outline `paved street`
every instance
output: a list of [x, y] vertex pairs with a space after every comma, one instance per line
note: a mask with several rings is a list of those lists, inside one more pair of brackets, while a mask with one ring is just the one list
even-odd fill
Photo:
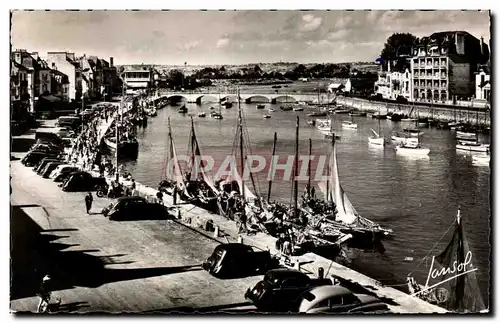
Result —
[[[62, 193], [55, 183], [36, 175], [31, 168], [25, 168], [18, 160], [11, 162], [12, 186], [11, 202], [13, 209], [11, 220], [14, 280], [12, 286], [11, 309], [15, 311], [34, 311], [37, 305], [36, 288], [39, 282], [32, 278], [43, 274], [47, 267], [53, 276], [56, 289], [53, 296], [62, 298], [63, 308], [70, 310], [118, 312], [129, 311], [149, 311], [185, 307], [203, 308], [203, 310], [213, 310], [236, 307], [249, 307], [243, 296], [245, 289], [257, 282], [261, 277], [250, 277], [242, 279], [220, 280], [213, 277], [199, 267], [203, 260], [210, 254], [217, 243], [180, 224], [167, 220], [153, 220], [122, 222], [112, 222], [97, 213], [111, 201], [94, 197], [93, 214], [85, 214], [84, 193]], [[41, 239], [34, 239], [34, 235], [41, 231]], [[33, 246], [45, 254], [32, 252]], [[22, 268], [22, 272], [16, 277], [16, 268]], [[49, 265], [45, 263], [48, 259], [53, 259]]]

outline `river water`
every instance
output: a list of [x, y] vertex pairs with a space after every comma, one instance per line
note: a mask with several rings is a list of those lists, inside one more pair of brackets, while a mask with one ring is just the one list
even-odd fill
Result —
[[[477, 277], [484, 300], [488, 305], [490, 236], [490, 168], [473, 166], [471, 154], [456, 152], [453, 131], [424, 128], [423, 144], [432, 150], [428, 159], [415, 159], [396, 155], [393, 146], [389, 144], [382, 148], [369, 146], [367, 137], [371, 134], [370, 128], [378, 129], [379, 121], [368, 117], [353, 117], [359, 130], [342, 130], [341, 121], [350, 119], [349, 115], [336, 115], [331, 118], [338, 133], [342, 138], [336, 144], [339, 175], [345, 191], [354, 206], [361, 215], [394, 230], [394, 237], [384, 242], [385, 253], [360, 252], [350, 266], [355, 269], [386, 284], [403, 284], [410, 271], [420, 284], [425, 284], [431, 261], [424, 261], [416, 268], [420, 261], [433, 247], [454, 221], [459, 205], [467, 238], [474, 257], [474, 266], [478, 268]], [[215, 120], [209, 117], [211, 104], [198, 105], [188, 103], [189, 115], [178, 114], [175, 107], [168, 106], [158, 111], [158, 117], [150, 118], [147, 128], [138, 128], [139, 155], [137, 160], [123, 163], [137, 181], [155, 187], [162, 177], [165, 162], [168, 129], [167, 120], [170, 115], [173, 136], [178, 154], [186, 154], [189, 140], [190, 124], [189, 114], [193, 116], [202, 154], [214, 156], [217, 164], [233, 150], [237, 121], [237, 108], [222, 110], [224, 120]], [[257, 110], [255, 104], [242, 104], [250, 141], [251, 153], [269, 156], [272, 150], [274, 132], [278, 133], [277, 155], [283, 156], [282, 163], [286, 162], [286, 156], [294, 154], [296, 116], [300, 116], [300, 133], [299, 152], [307, 155], [311, 138], [313, 155], [328, 155], [331, 145], [315, 128], [306, 124], [311, 109], [306, 107], [303, 112], [281, 111], [278, 105], [270, 105], [277, 111]], [[291, 200], [292, 182], [278, 178], [273, 185], [272, 198], [286, 202]], [[381, 133], [388, 139], [392, 131], [397, 131], [406, 125], [381, 119], [380, 124]], [[429, 255], [438, 255], [451, 239], [451, 228]], [[261, 194], [267, 194], [267, 173], [261, 171], [256, 178]], [[206, 111], [207, 117], [202, 119], [197, 116], [198, 111]], [[271, 114], [273, 118], [263, 119], [264, 114]], [[414, 261], [405, 261], [405, 257], [412, 257]], [[489, 138], [483, 136], [482, 141], [489, 142]], [[306, 183], [300, 182], [301, 190]]]

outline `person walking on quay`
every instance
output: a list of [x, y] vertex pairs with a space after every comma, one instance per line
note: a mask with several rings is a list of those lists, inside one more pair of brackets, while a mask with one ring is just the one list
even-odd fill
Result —
[[42, 279], [42, 280], [39, 291], [36, 295], [40, 298], [37, 310], [38, 313], [43, 313], [47, 311], [51, 297], [51, 293], [49, 287], [49, 283], [51, 279], [50, 275], [45, 275]]
[[136, 186], [135, 179], [131, 179], [132, 183], [131, 184], [131, 195], [134, 196], [136, 195]]
[[164, 205], [163, 198], [163, 193], [160, 191], [158, 191], [156, 195], [158, 204], [163, 205]]
[[177, 205], [177, 187], [175, 184], [173, 190], [172, 194], [173, 200], [173, 205]]
[[88, 193], [85, 198], [86, 211], [88, 215], [89, 213], [90, 215], [91, 206], [92, 208], [93, 197], [91, 192], [88, 192]]

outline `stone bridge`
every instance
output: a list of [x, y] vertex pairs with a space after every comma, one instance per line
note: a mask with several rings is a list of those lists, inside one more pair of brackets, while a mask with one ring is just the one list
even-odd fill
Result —
[[[152, 99], [155, 101], [163, 99], [167, 99], [176, 102], [183, 101], [200, 104], [205, 103], [216, 103], [219, 99], [234, 102], [238, 102], [238, 96], [234, 93], [211, 93], [189, 92], [173, 92], [169, 93], [164, 93]], [[246, 93], [240, 93], [241, 102], [248, 103], [283, 103], [306, 102], [310, 102], [314, 101], [317, 102], [318, 98], [317, 94], [278, 93], [278, 94]], [[330, 94], [329, 99], [326, 94], [321, 94], [321, 102], [326, 103], [328, 99], [330, 102], [334, 100], [335, 96]]]

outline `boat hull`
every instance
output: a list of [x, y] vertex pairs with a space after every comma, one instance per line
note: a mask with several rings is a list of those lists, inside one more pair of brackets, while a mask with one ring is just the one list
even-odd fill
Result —
[[356, 130], [357, 128], [357, 124], [342, 124], [342, 128], [347, 129]]
[[[122, 142], [118, 144], [118, 156], [121, 157], [136, 157], [138, 154], [138, 147], [139, 145], [137, 141], [132, 141], [128, 142]], [[104, 143], [105, 143], [109, 150], [116, 151], [117, 147], [116, 143], [108, 139], [104, 139]]]
[[490, 150], [490, 146], [481, 144], [482, 145], [469, 145], [457, 144], [456, 147], [457, 150], [469, 151], [474, 152], [487, 152]]
[[475, 133], [471, 133], [459, 131], [456, 131], [456, 138], [459, 139], [471, 140], [476, 139], [476, 135]]
[[396, 152], [402, 154], [414, 156], [425, 156], [429, 155], [430, 151], [430, 149], [426, 148], [414, 148], [402, 147], [396, 146]]
[[376, 137], [369, 137], [368, 140], [369, 144], [374, 145], [380, 146], [384, 146], [384, 138], [382, 137], [374, 138]]

